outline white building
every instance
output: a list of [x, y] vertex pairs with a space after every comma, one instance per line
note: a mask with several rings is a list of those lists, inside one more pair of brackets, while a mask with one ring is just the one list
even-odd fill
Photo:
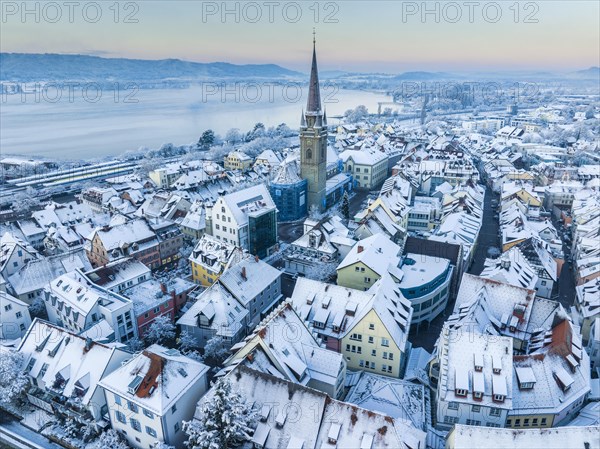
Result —
[[16, 237], [12, 234], [8, 232], [5, 232], [0, 240], [0, 274], [6, 279], [28, 263], [30, 261], [38, 258], [39, 256], [38, 252], [28, 243]]
[[286, 302], [273, 311], [244, 341], [232, 347], [232, 351], [236, 351], [226, 362], [225, 372], [232, 370], [235, 366], [242, 364], [259, 371], [269, 373], [290, 381], [319, 390], [334, 398], [339, 398], [343, 393], [346, 370], [346, 363], [342, 355], [324, 348], [296, 313], [290, 304]]
[[75, 270], [51, 281], [44, 292], [44, 299], [49, 320], [54, 323], [76, 333], [82, 333], [98, 341], [111, 341], [126, 342], [138, 336], [137, 327], [134, 321], [133, 304], [129, 299], [95, 284], [80, 270]]
[[83, 423], [89, 420], [101, 421], [108, 412], [107, 403], [99, 383], [102, 378], [121, 366], [132, 355], [114, 346], [109, 346], [92, 341], [36, 318], [24, 337], [18, 351], [25, 357], [25, 373], [35, 388], [29, 391], [28, 398], [32, 404], [48, 412], [74, 418]]
[[265, 185], [261, 184], [219, 197], [212, 208], [207, 213], [207, 218], [210, 218], [210, 227], [212, 235], [219, 241], [240, 247], [262, 257], [277, 241], [277, 209]]
[[183, 447], [186, 436], [182, 429], [182, 421], [192, 419], [197, 402], [207, 389], [207, 375], [208, 367], [203, 364], [184, 356], [179, 351], [154, 344], [103, 379], [99, 384], [103, 389], [109, 411], [112, 428], [118, 431], [133, 448], [150, 449], [158, 441], [177, 447]]
[[598, 435], [600, 431], [600, 426], [574, 427], [561, 427], [550, 429], [502, 429], [483, 427], [477, 427], [461, 425], [456, 425], [447, 436], [446, 449], [466, 449], [490, 447], [521, 449], [541, 448], [550, 449], [590, 449], [598, 447]]
[[512, 339], [508, 337], [498, 337], [491, 339], [488, 335], [451, 330], [445, 325], [438, 340], [436, 358], [432, 365], [432, 376], [437, 385], [437, 399], [436, 412], [438, 427], [449, 430], [454, 424], [466, 424], [475, 426], [504, 427], [507, 416], [512, 407], [513, 385], [512, 369], [513, 363]]
[[24, 302], [0, 290], [0, 340], [14, 340], [22, 337], [30, 326], [32, 320], [29, 312], [28, 305]]
[[249, 313], [249, 326], [252, 328], [270, 312], [274, 309], [283, 298], [281, 291], [281, 271], [255, 257], [248, 257], [225, 270], [219, 279], [220, 284], [230, 292], [235, 298]]
[[228, 348], [241, 340], [247, 335], [249, 319], [249, 311], [218, 281], [199, 295], [195, 301], [177, 322], [183, 332], [187, 332], [194, 337], [199, 348], [203, 348], [212, 337], [220, 337]]
[[430, 322], [435, 318], [446, 308], [450, 292], [450, 285], [452, 280], [454, 268], [448, 259], [417, 254], [408, 253], [403, 259], [399, 267], [402, 274], [398, 286], [403, 296], [411, 302], [413, 310], [412, 324], [417, 324], [425, 321]]

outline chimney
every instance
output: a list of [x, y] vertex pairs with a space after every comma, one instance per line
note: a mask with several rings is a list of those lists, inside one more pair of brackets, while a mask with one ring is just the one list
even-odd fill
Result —
[[164, 294], [167, 294], [167, 287], [165, 283], [161, 282], [160, 285], [161, 292]]
[[246, 266], [242, 267], [241, 271], [241, 275], [243, 279], [243, 280], [247, 280], [246, 267], [244, 267]]
[[357, 252], [358, 253], [364, 252], [363, 251], [364, 249], [362, 245], [358, 245]]
[[259, 260], [258, 254], [257, 256], [256, 254], [254, 258], [255, 262], [258, 262]]

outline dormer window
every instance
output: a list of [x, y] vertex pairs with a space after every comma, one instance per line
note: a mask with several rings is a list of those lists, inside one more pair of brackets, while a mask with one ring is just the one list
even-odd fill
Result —
[[496, 402], [504, 402], [505, 398], [505, 396], [497, 394], [493, 395], [493, 401]]
[[481, 354], [474, 354], [474, 368], [476, 372], [481, 372], [483, 369], [483, 355]]
[[455, 389], [455, 392], [456, 396], [466, 397], [468, 392], [467, 390], [463, 389]]

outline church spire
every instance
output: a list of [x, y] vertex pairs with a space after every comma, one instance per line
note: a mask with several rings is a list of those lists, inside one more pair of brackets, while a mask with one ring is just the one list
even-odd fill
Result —
[[316, 34], [313, 28], [313, 52], [311, 72], [310, 77], [308, 97], [307, 106], [307, 114], [316, 114], [321, 112], [321, 104], [319, 83], [316, 53]]

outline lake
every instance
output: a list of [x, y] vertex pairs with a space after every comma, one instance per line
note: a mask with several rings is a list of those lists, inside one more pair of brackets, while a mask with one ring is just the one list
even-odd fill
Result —
[[[306, 106], [306, 86], [300, 90], [296, 85], [255, 85], [229, 84], [225, 87], [210, 85], [199, 85], [181, 89], [144, 89], [137, 91], [126, 87], [105, 91], [90, 89], [86, 92], [64, 88], [60, 90], [49, 87], [37, 93], [2, 95], [0, 106], [0, 151], [2, 155], [40, 156], [55, 159], [84, 159], [114, 156], [142, 147], [159, 148], [164, 142], [179, 145], [196, 142], [204, 130], [211, 129], [222, 136], [231, 128], [239, 128], [243, 133], [252, 128], [256, 122], [263, 122], [267, 127], [285, 123], [292, 129], [298, 128], [302, 109]], [[321, 92], [323, 104], [329, 117], [342, 114], [347, 110], [363, 103], [372, 112], [377, 112], [377, 102], [391, 101], [389, 97], [371, 92], [335, 89], [324, 85]], [[338, 122], [330, 118], [329, 124]]]

